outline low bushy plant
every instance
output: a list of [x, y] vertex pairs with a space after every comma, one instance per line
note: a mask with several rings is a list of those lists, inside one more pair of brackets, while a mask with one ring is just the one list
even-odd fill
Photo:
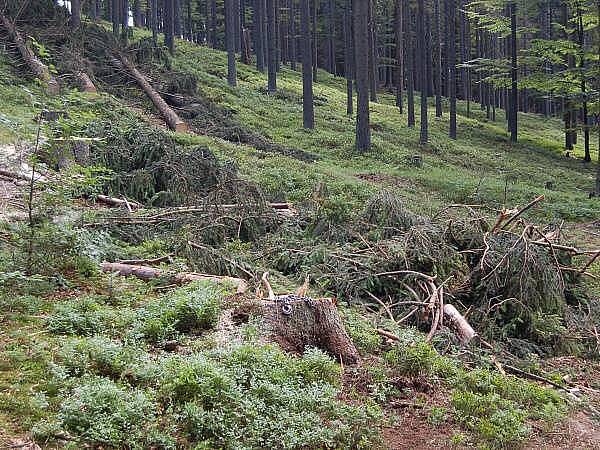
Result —
[[201, 282], [179, 288], [168, 294], [150, 302], [139, 311], [137, 324], [134, 330], [134, 336], [143, 338], [153, 343], [157, 343], [176, 338], [180, 333], [197, 332], [209, 329], [216, 325], [220, 312], [220, 302], [224, 293], [222, 288], [213, 283]]
[[141, 390], [122, 387], [110, 380], [103, 378], [91, 378], [84, 381], [74, 389], [72, 393], [62, 402], [58, 416], [64, 430], [68, 432], [77, 442], [95, 446], [102, 446], [138, 448], [145, 448], [147, 444], [146, 437], [146, 431], [153, 427], [158, 407], [149, 394]]

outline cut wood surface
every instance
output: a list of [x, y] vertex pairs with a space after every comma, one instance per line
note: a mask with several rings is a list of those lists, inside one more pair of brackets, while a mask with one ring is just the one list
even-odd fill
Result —
[[142, 205], [134, 201], [112, 197], [104, 195], [98, 195], [96, 198], [97, 201], [107, 204], [111, 206], [121, 207], [125, 207], [130, 210], [135, 209], [142, 207]]
[[451, 304], [444, 304], [443, 308], [445, 320], [449, 321], [449, 326], [453, 329], [463, 344], [467, 344], [476, 336], [476, 332], [474, 330], [461, 313]]
[[247, 289], [247, 282], [241, 279], [232, 277], [198, 273], [194, 272], [185, 272], [173, 273], [152, 267], [146, 266], [104, 262], [100, 265], [104, 272], [115, 273], [122, 276], [133, 276], [146, 281], [160, 277], [167, 277], [172, 276], [174, 282], [178, 284], [183, 284], [195, 281], [213, 281], [219, 283], [232, 283], [236, 288], [238, 293], [244, 293]]
[[18, 31], [15, 26], [7, 17], [0, 13], [0, 20], [7, 31], [11, 40], [15, 43], [23, 59], [37, 78], [46, 83], [48, 93], [53, 94], [58, 94], [60, 90], [60, 87], [57, 81], [51, 73], [46, 65], [42, 63], [26, 44], [26, 42]]
[[168, 125], [173, 131], [184, 132], [188, 131], [188, 126], [166, 102], [160, 95], [151, 85], [146, 78], [124, 55], [120, 54], [119, 57], [124, 67], [131, 75], [157, 108]]

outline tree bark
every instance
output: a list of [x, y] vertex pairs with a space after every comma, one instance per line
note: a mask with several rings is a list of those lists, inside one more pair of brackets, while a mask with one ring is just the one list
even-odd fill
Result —
[[311, 48], [312, 44], [310, 25], [311, 16], [310, 15], [310, 0], [300, 0], [300, 20], [302, 39], [302, 67], [303, 89], [303, 126], [307, 129], [314, 129], [314, 115], [313, 92], [313, 71], [312, 64], [313, 60]]
[[423, 38], [425, 35], [425, 0], [418, 0], [418, 9], [417, 13], [418, 27], [418, 35], [421, 37], [418, 41], [419, 69], [420, 85], [420, 136], [419, 143], [424, 146], [428, 141], [428, 116], [427, 93], [428, 68], [426, 54], [426, 44]]
[[355, 364], [360, 358], [358, 351], [346, 331], [333, 299], [329, 298], [314, 299], [295, 295], [282, 295], [275, 296], [274, 300], [261, 299], [241, 304], [233, 310], [235, 316], [259, 316], [265, 321], [269, 334], [269, 339], [274, 341], [286, 351], [298, 354], [302, 354], [307, 348], [318, 348], [325, 351], [342, 363], [348, 365]]
[[275, 12], [276, 4], [276, 0], [267, 0], [267, 30], [268, 52], [268, 94], [274, 94], [277, 90], [277, 47], [276, 24]]
[[295, 0], [289, 0], [289, 30], [290, 34], [289, 41], [290, 47], [289, 51], [290, 67], [292, 70], [296, 70], [296, 63], [298, 59], [297, 52], [297, 46], [296, 13]]
[[227, 52], [228, 70], [227, 78], [229, 86], [236, 86], [236, 80], [237, 76], [236, 69], [235, 46], [236, 36], [235, 30], [236, 24], [234, 18], [239, 16], [239, 11], [235, 10], [235, 0], [225, 0], [226, 37]]
[[395, 7], [395, 47], [396, 67], [395, 73], [396, 95], [396, 106], [398, 106], [400, 114], [403, 114], [403, 101], [404, 79], [404, 32], [403, 27], [404, 17], [403, 4], [404, 0], [396, 0]]
[[256, 67], [258, 71], [263, 72], [265, 71], [264, 62], [264, 53], [266, 50], [263, 46], [264, 41], [262, 33], [263, 31], [262, 25], [263, 21], [262, 17], [264, 13], [262, 8], [263, 4], [263, 0], [255, 0], [254, 3], [253, 19], [254, 37], [256, 60]]
[[448, 11], [448, 53], [449, 79], [448, 83], [450, 102], [450, 115], [449, 136], [452, 140], [457, 138], [457, 122], [456, 99], [456, 33], [455, 29], [456, 15], [456, 0], [448, 0], [449, 4]]
[[150, 84], [145, 77], [122, 53], [119, 57], [123, 65], [150, 99], [161, 114], [170, 128], [175, 131], [184, 132], [188, 130], [188, 126], [167, 104], [164, 100]]
[[[435, 30], [435, 40], [434, 44], [435, 54], [435, 73], [434, 71], [435, 79], [435, 101], [436, 117], [442, 117], [442, 100], [441, 102], [442, 92], [441, 84], [442, 76], [442, 58], [441, 35], [440, 5], [440, 0], [434, 0]], [[448, 45], [447, 41], [446, 45]]]
[[351, 116], [353, 113], [353, 73], [354, 59], [352, 33], [352, 0], [346, 0], [345, 4], [343, 20], [344, 52], [344, 71], [346, 80], [347, 102], [347, 115]]
[[169, 50], [170, 53], [173, 54], [175, 49], [174, 44], [174, 0], [164, 0], [163, 6], [163, 12], [164, 16], [163, 18], [164, 28], [165, 44]]
[[517, 35], [516, 6], [516, 1], [512, 0], [509, 6], [510, 11], [511, 33], [511, 91], [510, 98], [511, 96], [510, 121], [511, 142], [516, 143], [518, 138], [517, 125], [518, 94], [517, 77], [518, 77], [517, 72], [518, 68], [517, 63]]
[[378, 76], [378, 61], [376, 44], [375, 17], [373, 6], [373, 0], [365, 0], [368, 4], [368, 52], [367, 50], [368, 58], [369, 79], [370, 99], [373, 102], [377, 102]]
[[81, 0], [71, 0], [71, 9], [70, 26], [72, 29], [76, 29], [80, 26], [81, 22]]
[[369, 17], [370, 1], [360, 0], [354, 0], [353, 7], [354, 24], [355, 70], [357, 97], [356, 140], [356, 147], [359, 152], [364, 152], [370, 149], [371, 144], [369, 110], [369, 75], [370, 69], [368, 56], [370, 44], [369, 33]]
[[405, 19], [406, 35], [404, 40], [405, 44], [406, 67], [407, 77], [407, 107], [408, 111], [407, 118], [407, 125], [410, 129], [415, 127], [415, 114], [414, 91], [414, 72], [415, 68], [414, 57], [413, 21], [409, 2], [407, 2], [404, 9], [405, 15]]
[[46, 84], [46, 89], [48, 93], [54, 95], [59, 93], [60, 87], [57, 81], [51, 73], [46, 65], [41, 62], [29, 48], [13, 23], [5, 16], [0, 13], [0, 20], [7, 31], [11, 40], [15, 43], [23, 59], [35, 76]]

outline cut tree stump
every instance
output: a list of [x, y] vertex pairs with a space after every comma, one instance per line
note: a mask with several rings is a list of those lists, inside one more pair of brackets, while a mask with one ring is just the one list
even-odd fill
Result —
[[177, 284], [183, 284], [195, 281], [212, 281], [218, 283], [230, 283], [236, 287], [238, 293], [243, 293], [247, 291], [247, 282], [239, 278], [189, 272], [172, 273], [167, 271], [147, 266], [135, 265], [116, 263], [102, 262], [101, 267], [104, 272], [115, 273], [122, 276], [134, 276], [145, 281], [160, 277], [171, 277], [172, 281]]
[[476, 336], [476, 332], [474, 330], [461, 313], [451, 304], [444, 304], [443, 308], [444, 314], [444, 318], [449, 322], [449, 326], [453, 329], [460, 340], [462, 344], [466, 345]]
[[94, 84], [86, 72], [80, 71], [75, 74], [80, 86], [83, 92], [93, 93], [97, 93], [97, 90]]
[[233, 309], [233, 316], [238, 317], [258, 316], [263, 319], [267, 329], [268, 340], [277, 343], [283, 350], [300, 355], [308, 348], [318, 348], [326, 352], [344, 364], [356, 364], [360, 357], [356, 347], [347, 333], [333, 299], [329, 298], [322, 298], [316, 299], [291, 294], [277, 296], [272, 300], [259, 298], [246, 303], [242, 303]]
[[120, 54], [119, 57], [123, 66], [131, 75], [157, 108], [168, 125], [172, 130], [180, 132], [186, 132], [189, 130], [187, 123], [182, 120], [151, 85], [146, 78], [124, 55]]
[[27, 45], [25, 41], [12, 22], [7, 17], [0, 13], [0, 20], [8, 32], [10, 38], [16, 45], [23, 59], [37, 78], [46, 83], [48, 93], [53, 95], [58, 94], [60, 90], [60, 86], [55, 78], [50, 72], [47, 66], [40, 61]]

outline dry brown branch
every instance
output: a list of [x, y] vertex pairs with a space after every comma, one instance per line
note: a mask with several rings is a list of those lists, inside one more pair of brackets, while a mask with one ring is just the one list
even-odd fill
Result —
[[540, 195], [534, 199], [529, 203], [522, 208], [515, 214], [510, 217], [501, 227], [501, 229], [505, 229], [519, 217], [525, 212], [534, 206], [538, 203], [544, 200], [545, 196], [544, 195]]

